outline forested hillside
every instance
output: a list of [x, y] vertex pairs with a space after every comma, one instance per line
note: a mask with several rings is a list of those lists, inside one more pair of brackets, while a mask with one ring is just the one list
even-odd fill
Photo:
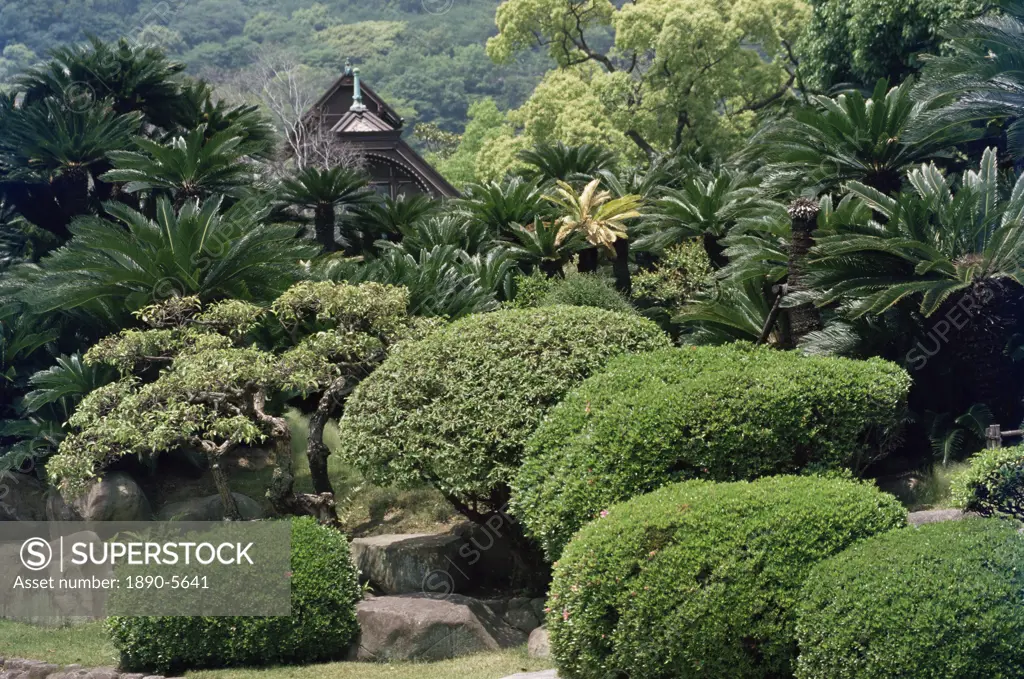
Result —
[[495, 34], [496, 0], [379, 0], [370, 3], [350, 0], [101, 0], [4, 0], [0, 5], [0, 82], [44, 56], [53, 46], [80, 41], [90, 34], [107, 40], [125, 37], [164, 48], [172, 57], [187, 62], [190, 71], [220, 85], [235, 86], [242, 91], [265, 70], [261, 63], [289, 61], [304, 66], [304, 81], [314, 86], [328, 82], [341, 72], [347, 59], [361, 66], [367, 79], [412, 123], [426, 120], [451, 131], [461, 131], [470, 101], [490, 95], [502, 110], [518, 107], [529, 95], [549, 65], [540, 53], [499, 68], [484, 54], [485, 39]]

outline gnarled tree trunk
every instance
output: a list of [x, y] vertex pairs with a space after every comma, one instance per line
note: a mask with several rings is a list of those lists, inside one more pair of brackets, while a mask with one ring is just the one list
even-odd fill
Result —
[[[816, 201], [800, 198], [793, 202], [788, 209], [792, 222], [788, 264], [787, 285], [787, 295], [793, 295], [808, 291], [804, 270], [807, 256], [814, 243], [813, 234], [816, 229], [819, 206]], [[787, 309], [790, 331], [789, 348], [795, 347], [805, 335], [822, 328], [820, 313], [812, 302], [805, 302]]]

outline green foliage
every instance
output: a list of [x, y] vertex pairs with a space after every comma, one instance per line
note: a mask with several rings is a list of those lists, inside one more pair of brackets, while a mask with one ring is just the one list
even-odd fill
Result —
[[[497, 10], [498, 35], [488, 41], [488, 54], [499, 63], [507, 63], [515, 55], [536, 46], [545, 47], [559, 68], [548, 74], [525, 105], [509, 114], [510, 127], [491, 146], [499, 157], [517, 133], [527, 146], [562, 141], [568, 144], [598, 143], [620, 154], [639, 155], [640, 150], [706, 147], [729, 151], [750, 132], [760, 110], [783, 98], [796, 76], [791, 74], [794, 56], [789, 49], [802, 29], [809, 10], [803, 2], [776, 0], [754, 3], [738, 0], [709, 5], [698, 0], [616, 3], [605, 0], [505, 0]], [[606, 37], [610, 28], [614, 34], [613, 46]]]
[[350, 559], [346, 538], [340, 532], [317, 524], [311, 517], [292, 519], [291, 548], [291, 615], [276, 617], [111, 617], [106, 624], [124, 668], [136, 671], [159, 671], [163, 672], [222, 667], [313, 663], [342, 658], [359, 631], [354, 605], [362, 598], [356, 571]]
[[603, 371], [583, 383], [554, 408], [526, 445], [526, 459], [514, 483], [512, 510], [554, 561], [577, 529], [608, 506], [675, 481], [695, 478], [731, 481], [805, 470], [859, 469], [886, 450], [878, 451], [880, 437], [895, 428], [905, 408], [910, 379], [898, 366], [879, 360], [863, 361], [826, 357], [806, 357], [796, 353], [740, 344], [719, 347], [689, 347], [615, 359]]
[[36, 313], [85, 308], [101, 319], [125, 320], [125, 314], [161, 300], [178, 296], [197, 296], [205, 301], [233, 297], [240, 299], [272, 299], [298, 277], [299, 260], [312, 257], [317, 250], [295, 239], [296, 227], [263, 223], [267, 210], [247, 200], [221, 211], [221, 198], [187, 202], [177, 211], [166, 198], [158, 200], [155, 221], [120, 203], [108, 203], [106, 209], [112, 220], [93, 217], [78, 220], [71, 229], [74, 236], [67, 246], [42, 259], [39, 267], [20, 271], [11, 281], [20, 283], [19, 297]]
[[953, 21], [972, 17], [981, 12], [985, 4], [970, 0], [810, 0], [813, 11], [808, 27], [800, 39], [801, 71], [811, 87], [823, 90], [842, 84], [867, 85], [882, 77], [897, 82], [915, 73], [922, 65], [921, 53], [935, 54], [940, 51], [943, 39], [940, 31]]
[[1024, 446], [1006, 448], [987, 449], [978, 453], [969, 460], [969, 467], [952, 481], [952, 501], [960, 508], [987, 516], [998, 515], [1024, 520]]
[[562, 278], [549, 278], [537, 273], [530, 276], [520, 276], [516, 278], [517, 293], [510, 306], [517, 308], [556, 306], [562, 305], [600, 308], [621, 313], [634, 313], [635, 309], [621, 292], [615, 289], [614, 281], [599, 274], [578, 273], [570, 271]]
[[1019, 676], [1024, 670], [1024, 624], [1018, 606], [1024, 582], [1020, 564], [1024, 556], [1024, 544], [1015, 524], [992, 519], [969, 519], [895, 531], [867, 540], [816, 566], [807, 579], [798, 608], [797, 631], [800, 653], [795, 675], [800, 679], [892, 679], [908, 677], [951, 679]]
[[376, 484], [428, 482], [465, 507], [480, 503], [498, 510], [504, 502], [499, 498], [520, 464], [524, 443], [549, 408], [559, 401], [570, 389], [601, 368], [613, 355], [666, 347], [668, 340], [654, 324], [634, 316], [581, 307], [547, 307], [539, 309], [509, 310], [467, 317], [418, 341], [403, 344], [353, 393], [341, 422], [343, 446], [341, 453]]
[[949, 127], [943, 135], [927, 140], [910, 140], [910, 132], [929, 112], [929, 105], [917, 105], [912, 96], [913, 80], [909, 79], [890, 89], [888, 81], [882, 78], [876, 84], [870, 98], [856, 91], [841, 94], [834, 98], [821, 95], [810, 97], [810, 104], [767, 124], [754, 138], [749, 153], [758, 155], [764, 165], [761, 171], [767, 186], [774, 190], [818, 194], [836, 191], [847, 181], [857, 181], [883, 193], [899, 191], [903, 185], [902, 173], [914, 165], [943, 154], [954, 144], [974, 138], [978, 134], [968, 129]]
[[668, 679], [690, 677], [732, 679], [790, 677], [796, 658], [794, 611], [804, 579], [813, 565], [863, 539], [905, 525], [906, 512], [895, 499], [868, 485], [835, 478], [773, 477], [749, 483], [716, 484], [698, 481], [675, 484], [608, 509], [606, 515], [580, 530], [556, 566], [548, 603], [552, 650], [561, 676], [571, 679], [624, 675], [637, 679]]
[[686, 303], [692, 299], [697, 292], [707, 287], [710, 283], [711, 267], [710, 261], [702, 244], [693, 240], [666, 247], [657, 263], [652, 269], [639, 271], [632, 279], [632, 295], [640, 304], [661, 306], [673, 313], [678, 313]]
[[[71, 495], [83, 489], [96, 471], [125, 455], [154, 456], [188, 444], [204, 452], [212, 461], [239, 446], [288, 435], [265, 409], [265, 400], [277, 393], [317, 394], [329, 388], [339, 377], [358, 381], [382, 359], [387, 346], [407, 329], [407, 291], [373, 283], [356, 286], [308, 282], [291, 287], [267, 309], [235, 299], [204, 306], [197, 297], [174, 298], [136, 313], [151, 329], [122, 331], [95, 344], [84, 357], [87, 365], [104, 364], [117, 368], [122, 379], [89, 392], [67, 423], [72, 429], [46, 470], [51, 480]], [[249, 334], [265, 320], [282, 324], [291, 340], [282, 352], [270, 351], [252, 343]]]

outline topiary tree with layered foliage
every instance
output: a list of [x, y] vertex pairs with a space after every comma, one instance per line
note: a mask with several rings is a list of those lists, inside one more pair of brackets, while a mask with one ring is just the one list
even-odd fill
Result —
[[602, 372], [587, 380], [555, 407], [527, 443], [525, 461], [513, 484], [512, 514], [523, 521], [529, 534], [540, 542], [551, 561], [557, 560], [567, 541], [584, 524], [612, 504], [652, 490], [670, 482], [696, 478], [725, 482], [804, 470], [859, 469], [883, 452], [886, 436], [895, 432], [905, 410], [910, 377], [897, 365], [876, 359], [865, 361], [828, 357], [813, 357], [743, 344], [720, 346], [690, 347], [617, 358]]
[[441, 491], [461, 513], [473, 520], [484, 523], [508, 504], [509, 485], [521, 462], [525, 442], [548, 410], [568, 392], [619, 354], [649, 351], [668, 346], [668, 338], [652, 323], [636, 316], [583, 307], [554, 306], [534, 309], [508, 310], [466, 317], [422, 339], [401, 345], [354, 393], [341, 420], [343, 454], [375, 484], [429, 483]]
[[[62, 490], [74, 494], [111, 462], [126, 455], [152, 456], [188, 445], [204, 452], [228, 518], [239, 518], [239, 512], [220, 464], [224, 456], [239, 445], [272, 440], [277, 464], [267, 496], [281, 514], [310, 514], [329, 524], [336, 522], [333, 494], [326, 472], [328, 450], [322, 440], [323, 426], [352, 390], [383, 358], [390, 344], [413, 328], [406, 311], [408, 296], [404, 289], [369, 283], [358, 286], [306, 282], [292, 287], [267, 308], [233, 299], [204, 306], [196, 297], [175, 298], [137, 313], [150, 329], [122, 331], [99, 342], [85, 354], [86, 364], [107, 364], [118, 368], [120, 379], [88, 394], [69, 421], [72, 430], [48, 465], [48, 475]], [[294, 493], [289, 423], [267, 404], [275, 395], [314, 397], [317, 405], [311, 421], [308, 453], [316, 494]], [[256, 341], [257, 331], [284, 330], [282, 341], [262, 346]]]
[[556, 566], [549, 597], [547, 623], [559, 675], [568, 679], [625, 676], [635, 679], [673, 679], [686, 676], [713, 679], [766, 679], [791, 676], [796, 657], [795, 610], [804, 580], [813, 565], [866, 538], [905, 525], [906, 511], [895, 499], [872, 486], [836, 478], [804, 477], [773, 477], [757, 481], [719, 484], [695, 480], [673, 485], [610, 508], [604, 517], [586, 526], [568, 546]]

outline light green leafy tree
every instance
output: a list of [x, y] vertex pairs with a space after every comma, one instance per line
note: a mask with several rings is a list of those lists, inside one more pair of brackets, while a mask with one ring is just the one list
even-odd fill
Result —
[[[109, 365], [120, 371], [120, 379], [87, 394], [69, 421], [70, 432], [46, 468], [50, 478], [61, 490], [73, 495], [114, 460], [130, 455], [150, 457], [188, 445], [206, 454], [227, 518], [239, 518], [238, 508], [221, 465], [224, 456], [239, 445], [271, 440], [277, 465], [267, 495], [277, 511], [286, 514], [312, 515], [329, 524], [337, 521], [332, 487], [326, 473], [329, 451], [323, 443], [323, 427], [357, 385], [383, 360], [391, 343], [418, 326], [407, 315], [408, 292], [403, 289], [372, 283], [359, 285], [307, 282], [295, 285], [267, 307], [232, 299], [204, 306], [198, 297], [177, 297], [143, 309], [136, 314], [149, 329], [123, 331], [98, 342], [85, 355], [86, 365]], [[293, 487], [290, 425], [269, 403], [278, 394], [314, 397], [317, 407], [311, 418], [308, 452], [315, 494], [295, 493]], [[271, 331], [284, 336], [279, 349], [264, 347], [254, 341], [255, 330]]]
[[[518, 139], [527, 146], [559, 140], [571, 144], [595, 141], [627, 155], [652, 155], [658, 150], [703, 146], [728, 151], [736, 147], [752, 129], [758, 113], [784, 98], [798, 77], [793, 46], [808, 17], [810, 8], [800, 0], [723, 0], [714, 4], [696, 0], [636, 0], [618, 8], [609, 0], [506, 0], [497, 10], [498, 35], [488, 42], [488, 54], [497, 62], [508, 62], [521, 52], [538, 45], [546, 47], [559, 68], [549, 73], [524, 106], [509, 114], [506, 134], [485, 147], [481, 155], [507, 158]], [[614, 40], [610, 48], [602, 49], [610, 31]]]

